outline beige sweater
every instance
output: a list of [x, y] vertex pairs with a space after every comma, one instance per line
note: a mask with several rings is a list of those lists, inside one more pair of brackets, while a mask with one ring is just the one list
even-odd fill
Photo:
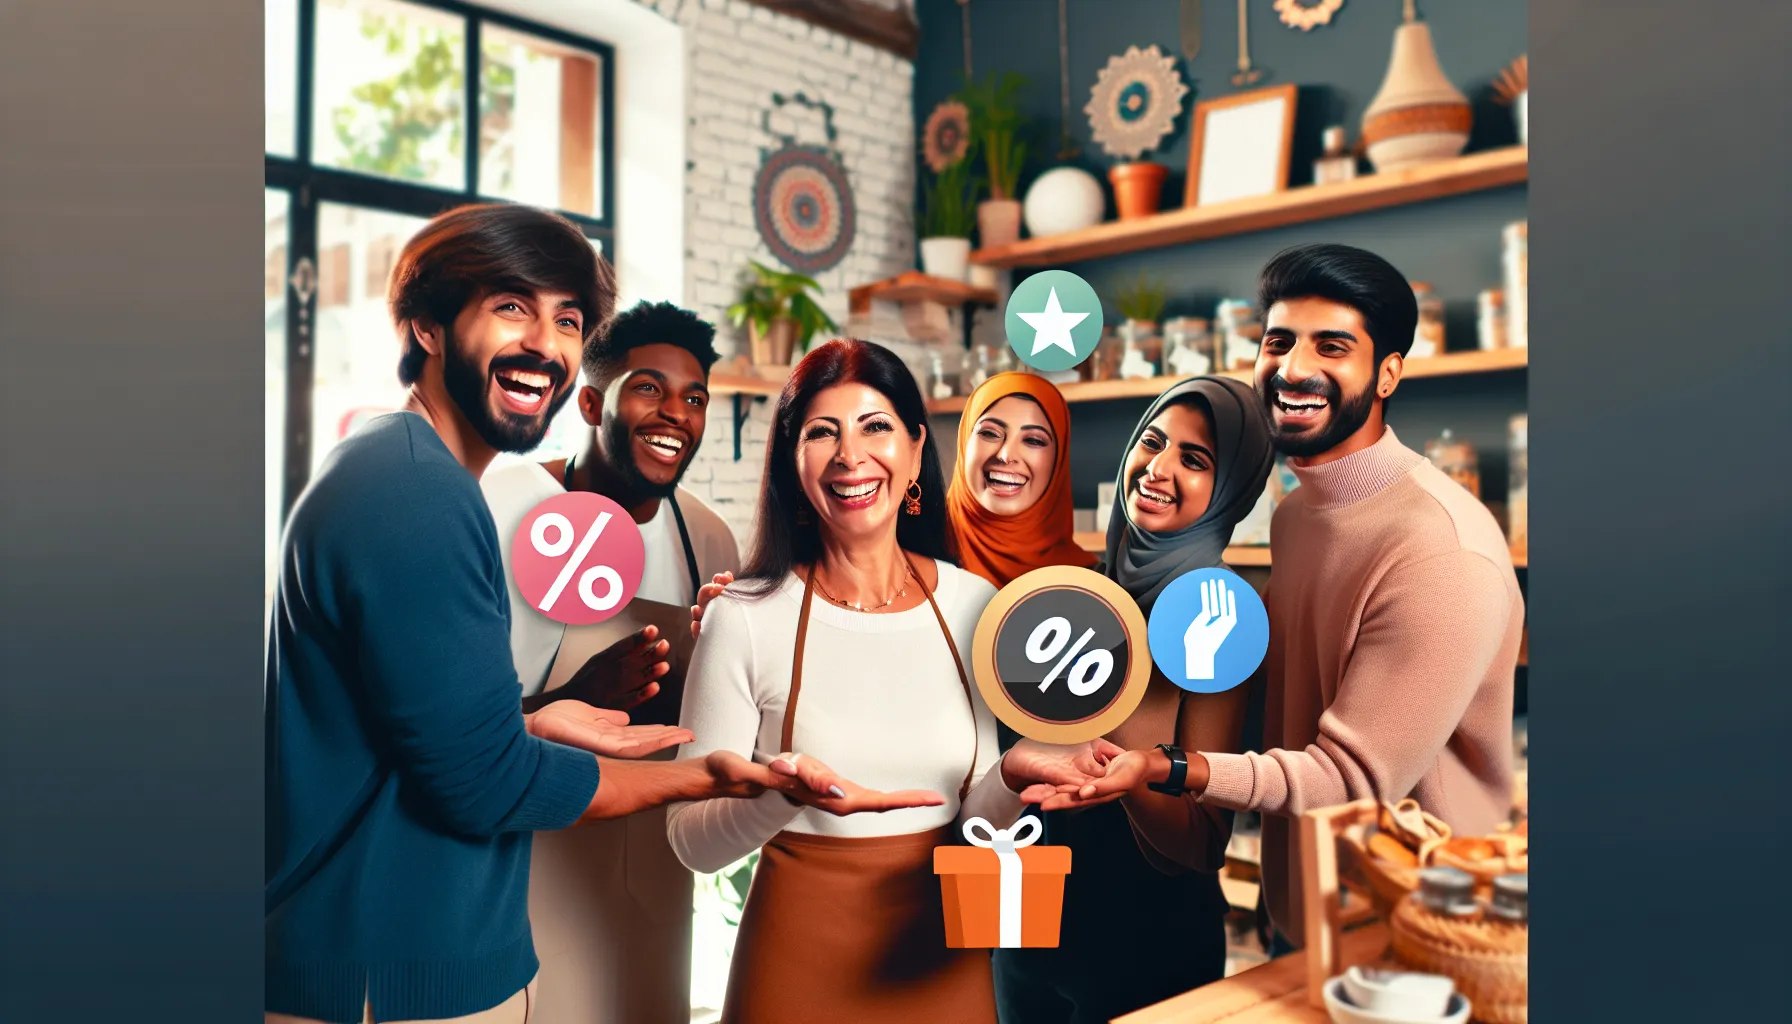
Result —
[[1270, 622], [1263, 753], [1206, 754], [1212, 777], [1201, 799], [1225, 807], [1263, 812], [1262, 870], [1271, 919], [1289, 941], [1302, 942], [1299, 831], [1294, 819], [1307, 810], [1369, 797], [1392, 802], [1411, 796], [1460, 835], [1486, 834], [1507, 818], [1512, 788], [1512, 714], [1514, 675], [1523, 624], [1523, 603], [1504, 538], [1492, 516], [1472, 495], [1399, 441], [1390, 428], [1374, 446], [1328, 464], [1295, 472], [1300, 484], [1274, 514], [1272, 529], [1273, 576], [1265, 598]]

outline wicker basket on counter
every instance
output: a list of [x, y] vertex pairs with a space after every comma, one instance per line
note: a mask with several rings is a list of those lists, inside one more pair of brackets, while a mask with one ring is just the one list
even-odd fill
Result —
[[1390, 920], [1393, 956], [1410, 969], [1449, 976], [1471, 1004], [1471, 1017], [1480, 1024], [1528, 1024], [1528, 926], [1478, 914], [1449, 918], [1429, 911], [1411, 895], [1399, 901]]

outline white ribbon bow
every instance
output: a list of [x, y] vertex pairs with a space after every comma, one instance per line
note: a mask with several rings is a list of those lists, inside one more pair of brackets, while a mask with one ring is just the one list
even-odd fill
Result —
[[[1026, 814], [1009, 829], [998, 829], [982, 817], [974, 817], [964, 822], [963, 833], [967, 842], [976, 847], [993, 849], [999, 859], [999, 945], [1003, 948], [1021, 948], [1023, 868], [1017, 850], [1032, 845], [1042, 835], [1042, 824], [1036, 816]], [[980, 829], [984, 836], [977, 835]]]

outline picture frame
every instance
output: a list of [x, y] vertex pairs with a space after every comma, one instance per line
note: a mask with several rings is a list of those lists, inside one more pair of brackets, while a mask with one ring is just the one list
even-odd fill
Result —
[[1287, 190], [1297, 102], [1297, 86], [1291, 83], [1250, 90], [1195, 104], [1184, 202], [1185, 206], [1209, 205]]

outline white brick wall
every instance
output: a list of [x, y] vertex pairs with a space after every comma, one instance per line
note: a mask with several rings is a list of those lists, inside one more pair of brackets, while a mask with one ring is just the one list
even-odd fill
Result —
[[[734, 301], [737, 277], [751, 258], [777, 266], [755, 228], [751, 188], [765, 150], [781, 146], [780, 132], [803, 144], [827, 143], [821, 113], [791, 103], [776, 109], [771, 96], [800, 93], [833, 106], [836, 140], [857, 205], [855, 243], [840, 265], [816, 277], [825, 292], [820, 303], [843, 327], [847, 323], [848, 289], [914, 268], [912, 213], [916, 139], [912, 113], [913, 65], [891, 54], [742, 0], [637, 0], [683, 27], [687, 51], [686, 304], [718, 326], [718, 346], [726, 357], [747, 344], [724, 320], [724, 310]], [[744, 426], [741, 461], [733, 460], [732, 400], [719, 395], [711, 407], [703, 444], [683, 483], [727, 520], [744, 549], [749, 543], [773, 401], [755, 403]], [[925, 372], [926, 359], [917, 346], [895, 346], [918, 372]], [[765, 111], [774, 110], [769, 134], [761, 125]]]

